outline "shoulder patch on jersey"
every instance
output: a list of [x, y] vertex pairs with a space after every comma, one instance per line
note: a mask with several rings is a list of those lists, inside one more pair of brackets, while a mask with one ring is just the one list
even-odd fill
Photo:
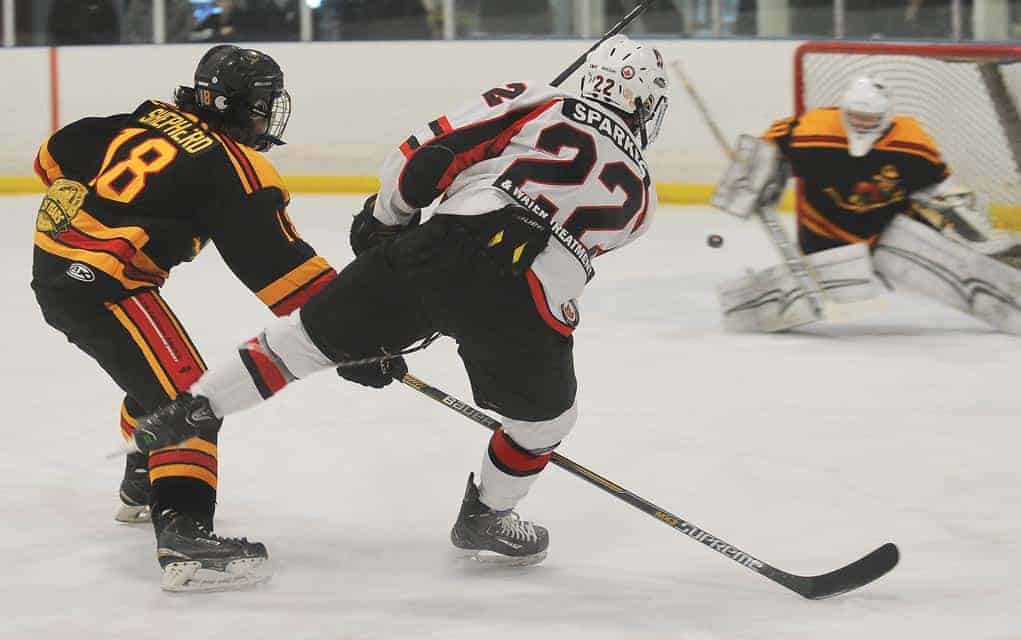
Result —
[[563, 114], [574, 122], [586, 126], [599, 132], [603, 137], [609, 140], [636, 163], [643, 171], [643, 178], [648, 177], [648, 170], [639, 145], [630, 131], [615, 119], [605, 114], [599, 109], [578, 99], [570, 98], [565, 98], [563, 104]]

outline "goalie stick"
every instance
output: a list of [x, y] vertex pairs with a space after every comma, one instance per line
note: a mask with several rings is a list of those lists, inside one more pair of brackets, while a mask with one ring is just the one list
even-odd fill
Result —
[[[826, 316], [826, 309], [832, 305], [827, 305], [824, 292], [801, 252], [796, 248], [783, 228], [772, 207], [760, 207], [755, 216], [760, 221], [770, 240], [795, 280], [805, 290], [806, 296], [812, 306], [815, 317], [821, 320]], [[685, 89], [718, 144], [732, 162], [735, 158], [735, 152], [726, 141], [722, 132], [706, 105], [685, 72], [678, 59], [670, 63], [670, 67]]]
[[[554, 452], [551, 458], [553, 464], [582, 479], [722, 555], [784, 587], [808, 599], [816, 600], [836, 596], [866, 585], [883, 576], [895, 567], [899, 559], [899, 551], [895, 544], [887, 543], [854, 562], [828, 573], [812, 576], [802, 576], [789, 573], [775, 567], [722, 540], [690, 522], [660, 507], [562, 455]], [[478, 409], [409, 374], [399, 380], [408, 386], [492, 431], [500, 429], [501, 423]]]

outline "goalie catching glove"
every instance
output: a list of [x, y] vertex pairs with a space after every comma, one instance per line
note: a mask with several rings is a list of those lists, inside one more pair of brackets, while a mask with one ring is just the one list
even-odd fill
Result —
[[966, 188], [949, 185], [945, 181], [928, 189], [915, 193], [911, 197], [916, 209], [930, 222], [941, 229], [949, 228], [963, 240], [969, 242], [987, 242], [996, 233], [987, 215], [977, 209], [975, 194]]
[[1016, 268], [1021, 268], [1021, 246], [1013, 234], [996, 230], [987, 211], [977, 206], [976, 195], [967, 188], [950, 184], [948, 180], [916, 193], [911, 196], [915, 213], [941, 231], [943, 235], [980, 253]]

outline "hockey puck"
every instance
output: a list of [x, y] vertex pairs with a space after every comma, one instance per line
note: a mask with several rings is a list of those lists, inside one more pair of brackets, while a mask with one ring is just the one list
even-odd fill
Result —
[[720, 248], [723, 244], [723, 237], [717, 234], [712, 234], [707, 237], [707, 243], [710, 247], [715, 248]]

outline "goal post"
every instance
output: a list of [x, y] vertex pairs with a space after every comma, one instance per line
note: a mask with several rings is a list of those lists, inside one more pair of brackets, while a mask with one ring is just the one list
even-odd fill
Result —
[[889, 86], [895, 113], [915, 116], [938, 144], [952, 172], [960, 183], [974, 190], [982, 206], [988, 207], [994, 220], [1000, 226], [1021, 229], [1021, 53], [1021, 46], [969, 44], [923, 44], [827, 41], [805, 43], [797, 48], [794, 57], [794, 104], [797, 115], [814, 108], [835, 105], [852, 79], [868, 74]]

